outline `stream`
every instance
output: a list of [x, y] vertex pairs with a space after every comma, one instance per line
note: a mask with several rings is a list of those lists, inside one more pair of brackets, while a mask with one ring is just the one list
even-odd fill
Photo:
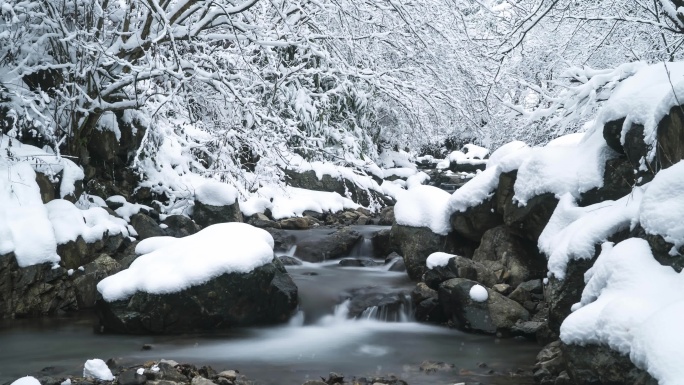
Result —
[[[235, 369], [261, 385], [298, 385], [310, 379], [318, 379], [333, 371], [348, 376], [386, 376], [394, 373], [412, 385], [451, 384], [466, 381], [475, 381], [485, 384], [533, 384], [530, 380], [511, 379], [489, 374], [491, 370], [501, 375], [532, 364], [539, 348], [535, 343], [517, 339], [497, 339], [493, 337], [463, 333], [446, 327], [423, 324], [412, 321], [410, 305], [388, 311], [371, 307], [354, 319], [347, 318], [350, 308], [349, 293], [359, 289], [399, 296], [407, 296], [414, 286], [405, 273], [389, 271], [387, 264], [374, 267], [341, 267], [337, 260], [286, 267], [299, 288], [300, 310], [286, 326], [237, 329], [226, 333], [206, 335], [140, 336], [101, 335], [93, 332], [94, 316], [90, 314], [66, 317], [48, 317], [40, 319], [0, 321], [0, 385], [51, 366], [46, 373], [53, 376], [80, 375], [84, 361], [93, 358], [116, 358], [125, 365], [135, 365], [151, 360], [168, 359], [200, 365], [209, 365], [218, 370]], [[358, 229], [366, 238], [352, 253], [351, 257], [367, 257], [373, 254], [368, 236], [379, 228], [366, 226]], [[419, 369], [423, 361], [443, 362], [455, 365], [452, 370], [427, 373]], [[298, 241], [324, 235], [324, 228], [294, 232]], [[152, 346], [152, 350], [141, 350], [146, 343]], [[286, 253], [296, 257], [296, 247]]]

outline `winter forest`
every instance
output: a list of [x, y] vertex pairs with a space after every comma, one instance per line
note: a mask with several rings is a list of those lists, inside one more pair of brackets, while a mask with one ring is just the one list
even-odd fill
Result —
[[684, 243], [684, 0], [0, 0], [0, 385], [434, 385], [443, 384], [532, 385], [683, 385]]

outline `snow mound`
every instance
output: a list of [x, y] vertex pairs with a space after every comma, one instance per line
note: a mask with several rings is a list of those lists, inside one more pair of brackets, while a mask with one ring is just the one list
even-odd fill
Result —
[[92, 243], [103, 238], [107, 234], [111, 235], [122, 234], [127, 237], [130, 235], [127, 229], [127, 224], [125, 220], [112, 216], [104, 209], [100, 207], [93, 207], [82, 211], [69, 201], [57, 199], [46, 204], [48, 215], [53, 227], [55, 237], [57, 244], [64, 244], [70, 241], [75, 241], [78, 237], [82, 237], [85, 242]]
[[644, 194], [642, 188], [636, 187], [632, 193], [616, 201], [606, 201], [585, 207], [578, 207], [573, 196], [569, 193], [563, 196], [539, 239], [538, 244], [540, 250], [547, 255], [549, 273], [560, 279], [564, 279], [567, 265], [571, 259], [591, 259], [594, 255], [596, 245], [606, 241], [608, 237], [620, 231], [634, 226], [642, 198]]
[[431, 186], [420, 185], [409, 189], [400, 197], [394, 208], [396, 222], [401, 225], [416, 227], [429, 227], [435, 234], [446, 235], [451, 231], [451, 225], [449, 221], [450, 214], [447, 208], [449, 203], [450, 195], [441, 189]]
[[234, 204], [238, 196], [238, 191], [233, 187], [225, 183], [209, 179], [198, 187], [196, 188], [195, 193], [196, 199], [203, 204], [211, 206], [228, 206]]
[[40, 385], [40, 382], [34, 377], [30, 376], [26, 376], [18, 379], [11, 383], [11, 385]]
[[447, 266], [449, 260], [455, 257], [455, 255], [442, 252], [436, 252], [431, 254], [430, 254], [426, 260], [426, 265], [428, 269], [433, 269], [436, 267], [442, 267]]
[[125, 299], [139, 291], [155, 294], [160, 294], [177, 292], [192, 286], [199, 285], [225, 273], [247, 273], [272, 261], [274, 241], [268, 232], [243, 223], [223, 223], [210, 226], [195, 234], [169, 242], [168, 237], [162, 242], [153, 238], [146, 239], [137, 246], [148, 253], [137, 258], [129, 268], [102, 280], [96, 287], [107, 302]]
[[476, 302], [484, 302], [488, 300], [488, 293], [486, 288], [478, 284], [471, 287], [470, 291], [469, 292], [470, 299]]
[[355, 209], [361, 207], [350, 199], [343, 197], [338, 193], [309, 190], [287, 186], [283, 188], [275, 186], [262, 187], [259, 191], [260, 196], [254, 196], [239, 204], [242, 213], [247, 216], [253, 215], [259, 212], [263, 213], [267, 209], [271, 210], [273, 218], [277, 220], [285, 218], [295, 217], [303, 215], [304, 211], [312, 211], [320, 213], [333, 212], [338, 212], [347, 209]]
[[577, 198], [583, 193], [593, 188], [602, 186], [605, 164], [607, 160], [617, 156], [614, 151], [607, 147], [601, 130], [586, 135], [577, 143], [578, 135], [572, 133], [570, 138], [562, 137], [554, 144], [543, 147], [533, 148], [525, 161], [520, 165], [514, 189], [515, 193], [514, 198], [520, 205], [526, 205], [529, 200], [535, 196], [547, 193], [552, 193], [558, 198], [567, 193]]
[[114, 380], [114, 377], [111, 371], [103, 360], [99, 359], [92, 359], [86, 361], [84, 365], [83, 376], [85, 378], [91, 378], [99, 380], [108, 381]]
[[657, 173], [644, 195], [642, 204], [639, 213], [639, 221], [647, 233], [661, 235], [668, 243], [673, 243], [674, 247], [670, 254], [675, 255], [679, 253], [677, 251], [684, 243], [684, 160], [674, 165]]
[[512, 141], [508, 143], [503, 145], [493, 152], [490, 157], [486, 168], [491, 168], [497, 165], [506, 157], [511, 154], [521, 151], [529, 147], [525, 142], [519, 141]]
[[574, 307], [575, 311], [568, 316], [561, 327], [561, 340], [567, 344], [604, 344], [621, 353], [629, 356], [636, 365], [646, 370], [662, 385], [679, 385], [684, 377], [684, 357], [679, 353], [684, 342], [681, 321], [684, 316], [684, 277], [670, 267], [660, 265], [654, 258], [647, 242], [637, 238], [632, 238], [615, 245], [605, 243], [595, 264], [585, 275], [586, 286], [582, 294], [581, 302]]
[[644, 126], [644, 135], [645, 143], [651, 147], [652, 151], [648, 156], [650, 161], [655, 154], [655, 146], [657, 126], [661, 119], [668, 114], [671, 108], [679, 104], [677, 100], [684, 100], [684, 70], [684, 62], [662, 63], [642, 67], [632, 76], [626, 79], [619, 84], [599, 112], [595, 129], [601, 132], [605, 123], [625, 118], [622, 130], [621, 141], [624, 145], [626, 134], [632, 125], [639, 124]]
[[152, 211], [151, 207], [141, 204], [133, 203], [129, 203], [123, 196], [119, 195], [113, 195], [115, 196], [108, 197], [106, 201], [122, 205], [115, 210], [114, 210], [118, 216], [122, 217], [126, 222], [130, 222], [130, 217], [138, 213], [142, 210]]

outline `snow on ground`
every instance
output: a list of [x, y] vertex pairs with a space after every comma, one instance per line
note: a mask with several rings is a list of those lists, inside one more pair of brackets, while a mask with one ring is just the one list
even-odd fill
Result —
[[539, 250], [547, 255], [549, 273], [560, 279], [564, 279], [567, 265], [570, 259], [591, 259], [595, 253], [595, 245], [603, 243], [610, 236], [622, 230], [632, 228], [636, 225], [635, 221], [644, 195], [642, 187], [636, 187], [630, 194], [616, 201], [606, 201], [585, 207], [578, 207], [573, 196], [569, 193], [563, 196], [538, 241]]
[[428, 269], [433, 269], [436, 267], [442, 267], [447, 266], [449, 260], [455, 257], [455, 255], [442, 252], [436, 252], [431, 254], [430, 254], [426, 260], [426, 265]]
[[649, 187], [644, 196], [639, 213], [639, 221], [647, 233], [661, 235], [667, 242], [675, 244], [671, 254], [676, 255], [678, 250], [684, 243], [684, 160], [670, 167], [657, 173], [653, 181], [649, 183]]
[[111, 381], [115, 379], [111, 371], [103, 360], [99, 359], [92, 359], [86, 361], [84, 365], [83, 376], [85, 378], [92, 378], [98, 380], [107, 381]]
[[30, 376], [26, 376], [18, 379], [11, 383], [11, 385], [40, 385], [40, 382], [34, 377]]
[[451, 163], [459, 164], [482, 165], [486, 165], [488, 161], [484, 158], [489, 154], [489, 149], [472, 144], [466, 144], [463, 149], [467, 152], [459, 151], [453, 151], [443, 160], [437, 162], [436, 168], [441, 169], [446, 169], [450, 167]]
[[48, 212], [48, 217], [52, 224], [57, 244], [64, 244], [70, 241], [75, 241], [78, 237], [82, 237], [86, 243], [92, 243], [103, 238], [107, 234], [111, 235], [122, 234], [128, 238], [127, 222], [123, 219], [111, 216], [106, 210], [100, 207], [95, 207], [85, 210], [80, 209], [70, 202], [62, 199], [55, 199], [45, 205]]
[[197, 233], [183, 238], [172, 239], [165, 237], [161, 242], [154, 237], [141, 241], [138, 247], [147, 252], [136, 259], [129, 268], [106, 278], [98, 283], [97, 288], [107, 302], [126, 299], [138, 291], [156, 294], [177, 292], [192, 286], [199, 285], [225, 273], [247, 273], [272, 261], [274, 242], [272, 236], [266, 231], [247, 224], [233, 222], [209, 226]]
[[238, 191], [233, 187], [225, 183], [209, 179], [207, 181], [196, 188], [195, 194], [196, 200], [206, 205], [215, 206], [228, 206], [234, 204], [238, 197]]
[[130, 222], [130, 217], [138, 213], [142, 210], [146, 210], [150, 211], [153, 209], [150, 207], [145, 205], [134, 203], [129, 203], [123, 196], [119, 195], [113, 195], [115, 196], [108, 197], [106, 201], [122, 205], [115, 210], [114, 210], [119, 217], [123, 218], [126, 222]]
[[654, 259], [648, 244], [645, 240], [632, 238], [615, 245], [606, 242], [595, 264], [585, 275], [586, 284], [581, 300], [561, 326], [561, 339], [566, 344], [605, 344], [623, 354], [629, 355], [633, 363], [646, 370], [662, 385], [679, 385], [684, 377], [684, 357], [680, 353], [684, 340], [681, 321], [684, 316], [684, 276], [667, 266], [663, 266]]
[[396, 222], [401, 225], [416, 227], [429, 227], [435, 234], [446, 235], [451, 231], [451, 225], [449, 221], [450, 215], [448, 208], [448, 204], [450, 195], [441, 189], [432, 186], [420, 185], [411, 188], [401, 195], [395, 206], [394, 210]]
[[412, 155], [404, 151], [396, 151], [384, 150], [379, 156], [378, 166], [386, 168], [401, 167], [416, 168], [416, 166], [411, 159]]
[[241, 212], [246, 216], [250, 216], [259, 212], [263, 213], [267, 209], [271, 210], [274, 219], [278, 220], [291, 217], [302, 216], [304, 211], [312, 211], [320, 213], [333, 212], [337, 212], [346, 209], [355, 209], [361, 207], [348, 198], [344, 197], [334, 192], [326, 192], [302, 189], [291, 187], [268, 186], [260, 189], [258, 194], [240, 203]]

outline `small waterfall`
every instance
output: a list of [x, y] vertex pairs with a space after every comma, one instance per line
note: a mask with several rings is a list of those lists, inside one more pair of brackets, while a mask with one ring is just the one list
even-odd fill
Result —
[[350, 253], [348, 257], [352, 258], [367, 257], [373, 257], [373, 248], [372, 239], [364, 237], [361, 241], [356, 244]]
[[409, 296], [404, 293], [400, 293], [396, 302], [368, 307], [356, 318], [358, 319], [375, 320], [385, 322], [410, 322], [414, 320], [414, 314], [412, 303]]

